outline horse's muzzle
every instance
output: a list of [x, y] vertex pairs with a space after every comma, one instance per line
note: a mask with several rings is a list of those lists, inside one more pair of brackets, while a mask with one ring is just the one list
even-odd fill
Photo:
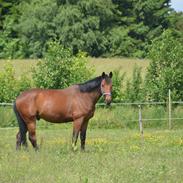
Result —
[[106, 105], [110, 106], [109, 105], [111, 104], [112, 100], [111, 96], [105, 96], [105, 101]]

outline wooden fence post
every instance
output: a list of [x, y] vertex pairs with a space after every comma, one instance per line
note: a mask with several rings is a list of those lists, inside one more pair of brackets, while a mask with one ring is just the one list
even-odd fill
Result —
[[172, 108], [171, 104], [172, 106], [171, 101], [171, 91], [169, 88], [168, 97], [168, 114], [169, 118], [168, 116], [169, 121], [168, 119], [169, 123], [169, 129], [173, 128], [172, 127]]
[[139, 109], [139, 125], [141, 137], [143, 137], [143, 127], [142, 118], [142, 114], [141, 105], [138, 105]]

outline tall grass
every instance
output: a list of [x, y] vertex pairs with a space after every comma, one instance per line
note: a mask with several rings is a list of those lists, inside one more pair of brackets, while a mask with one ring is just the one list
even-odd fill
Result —
[[[88, 65], [89, 67], [93, 67], [95, 70], [94, 76], [100, 75], [103, 71], [108, 72], [112, 71], [119, 68], [121, 73], [126, 73], [126, 77], [129, 78], [131, 78], [134, 66], [136, 65], [142, 68], [142, 76], [144, 76], [146, 72], [147, 66], [149, 65], [149, 61], [147, 60], [132, 59], [122, 58], [88, 58]], [[32, 60], [29, 59], [25, 60], [9, 60], [13, 65], [15, 69], [16, 74], [17, 78], [22, 72], [31, 74], [30, 73], [31, 68], [36, 65], [37, 61], [38, 60]], [[0, 71], [2, 71], [4, 67], [8, 60], [0, 60]]]
[[138, 59], [122, 58], [90, 58], [89, 61], [89, 66], [93, 66], [95, 69], [96, 70], [95, 75], [101, 74], [103, 71], [108, 72], [113, 71], [117, 69], [119, 69], [121, 73], [125, 73], [127, 78], [131, 78], [132, 76], [133, 70], [135, 66], [141, 67], [142, 69], [142, 77], [144, 77], [147, 71], [147, 68], [149, 64], [149, 60]]
[[[101, 128], [110, 129], [114, 128], [127, 129], [137, 129], [138, 127], [138, 107], [130, 106], [115, 106], [107, 108], [105, 107], [100, 107], [98, 106], [95, 113], [94, 117], [90, 120], [89, 124], [89, 128]], [[168, 119], [166, 120], [160, 120], [163, 118], [168, 118], [168, 111], [167, 107], [161, 106], [144, 106], [142, 109], [142, 119], [143, 122], [144, 128], [152, 128], [167, 129], [168, 127]], [[11, 106], [3, 107], [1, 105], [0, 110], [0, 127], [6, 127], [17, 126], [17, 122]], [[41, 120], [37, 122], [37, 125], [42, 128], [53, 128], [55, 125], [55, 128], [70, 128], [70, 125], [66, 124], [59, 124], [57, 125]], [[183, 106], [178, 106], [175, 108], [173, 108], [172, 114], [172, 118], [183, 118]], [[183, 119], [181, 120], [172, 120], [172, 125], [174, 129], [178, 128], [183, 127]], [[144, 119], [152, 119], [147, 121], [143, 120]], [[158, 119], [154, 121], [153, 118], [154, 119]]]

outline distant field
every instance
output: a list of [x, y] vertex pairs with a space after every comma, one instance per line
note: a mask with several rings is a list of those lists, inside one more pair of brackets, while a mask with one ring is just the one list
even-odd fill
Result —
[[99, 74], [104, 71], [107, 72], [108, 72], [112, 71], [116, 69], [120, 69], [121, 73], [123, 73], [125, 72], [127, 77], [131, 77], [132, 75], [133, 69], [135, 65], [136, 65], [142, 68], [142, 76], [144, 76], [147, 70], [148, 64], [149, 66], [149, 61], [147, 60], [134, 59], [124, 58], [90, 58], [89, 61], [89, 65], [95, 66], [94, 67], [96, 71], [96, 74]]
[[32, 67], [35, 65], [37, 60], [25, 59], [27, 60], [21, 59], [23, 60], [0, 60], [0, 71], [2, 71], [6, 63], [8, 62], [12, 64], [13, 64], [14, 68], [15, 68], [15, 72], [17, 77], [20, 75], [22, 74], [20, 73], [28, 73], [30, 72]]
[[183, 179], [183, 160], [182, 156], [183, 152], [183, 130], [169, 131], [165, 130], [161, 131], [149, 130], [144, 132], [144, 141], [141, 141], [138, 130], [131, 130], [113, 129], [109, 130], [103, 129], [88, 130], [86, 144], [86, 152], [82, 154], [79, 150], [76, 152], [72, 152], [71, 147], [71, 138], [72, 128], [67, 129], [50, 129], [46, 130], [40, 129], [37, 130], [38, 138], [38, 143], [40, 143], [40, 139], [43, 138], [43, 145], [39, 152], [34, 152], [29, 143], [29, 151], [22, 150], [19, 152], [15, 152], [15, 135], [18, 129], [0, 129], [0, 182], [3, 183], [42, 183], [40, 182], [51, 183], [107, 183], [145, 183], [149, 182], [154, 183], [181, 183]]
[[[149, 61], [147, 60], [131, 59], [123, 58], [89, 58], [89, 66], [93, 66], [95, 68], [95, 72], [94, 74], [95, 76], [101, 74], [103, 71], [108, 72], [112, 71], [116, 69], [120, 69], [121, 73], [123, 73], [125, 72], [127, 77], [131, 77], [134, 66], [137, 65], [141, 67], [142, 69], [142, 76], [143, 74], [143, 77], [146, 72], [147, 67], [149, 63]], [[18, 76], [23, 72], [27, 73], [28, 72], [32, 69], [30, 68], [35, 65], [37, 60], [32, 60], [29, 59], [25, 60], [12, 60], [8, 61], [10, 62], [14, 65], [16, 73], [17, 77]], [[2, 70], [7, 60], [0, 60], [0, 71]]]

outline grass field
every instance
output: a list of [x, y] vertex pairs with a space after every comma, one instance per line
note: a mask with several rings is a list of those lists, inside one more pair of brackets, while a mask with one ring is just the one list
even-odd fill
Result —
[[[86, 152], [72, 152], [71, 145], [72, 124], [52, 125], [41, 121], [37, 126], [38, 142], [43, 138], [43, 144], [39, 152], [35, 152], [29, 144], [28, 150], [15, 151], [15, 138], [18, 128], [0, 128], [0, 183], [39, 183], [43, 182], [48, 183], [124, 183], [137, 183], [141, 182], [160, 183], [164, 182], [169, 183], [181, 183], [183, 179], [183, 135], [182, 122], [173, 120], [172, 131], [167, 130], [167, 121], [152, 121], [144, 122], [144, 139], [139, 135], [138, 124], [138, 108], [130, 106], [122, 106], [113, 108], [97, 108], [95, 116], [91, 121], [87, 135]], [[97, 75], [104, 71], [108, 72], [119, 68], [122, 73], [125, 72], [127, 77], [131, 77], [134, 65], [142, 66], [142, 74], [144, 77], [149, 61], [145, 60], [125, 59], [98, 59], [90, 58], [88, 66], [94, 66], [96, 71], [93, 75]], [[165, 107], [160, 106], [158, 107], [151, 107], [143, 108], [143, 118], [166, 118], [168, 113]], [[12, 107], [0, 107], [0, 126], [15, 126], [16, 122], [12, 113]], [[12, 62], [15, 68], [17, 78], [21, 72], [28, 72], [37, 60], [13, 60]], [[178, 107], [172, 111], [172, 117], [180, 118], [182, 113], [182, 107]], [[0, 72], [7, 61], [0, 60]]]
[[43, 140], [43, 145], [39, 152], [34, 152], [29, 144], [29, 148], [28, 151], [22, 150], [18, 152], [15, 151], [15, 136], [17, 129], [0, 129], [0, 183], [38, 183], [42, 182], [67, 183], [99, 183], [97, 182], [104, 183], [133, 183], [146, 182], [156, 183], [160, 182], [181, 183], [183, 179], [183, 160], [182, 156], [183, 152], [183, 130], [169, 131], [164, 130], [160, 131], [151, 130], [144, 133], [144, 142], [141, 139], [137, 130], [124, 130], [116, 129], [110, 130], [98, 129], [88, 130], [88, 135], [87, 139], [86, 152], [83, 153], [78, 150], [77, 152], [72, 152], [70, 148], [71, 133], [72, 129], [50, 129], [48, 130], [38, 129], [38, 141], [42, 136]]
[[[147, 60], [131, 59], [125, 58], [104, 58], [88, 58], [88, 64], [89, 68], [90, 66], [94, 67], [95, 71], [94, 75], [98, 75], [102, 73], [103, 71], [108, 72], [112, 71], [116, 69], [120, 69], [121, 73], [126, 73], [126, 77], [130, 78], [132, 75], [133, 69], [135, 65], [137, 65], [142, 68], [142, 76], [144, 76], [146, 72], [147, 67], [149, 63], [149, 61]], [[26, 59], [28, 60], [12, 60], [8, 61], [11, 62], [15, 68], [16, 76], [19, 76], [22, 72], [25, 73], [27, 73], [32, 69], [30, 68], [36, 64], [36, 60], [32, 60]], [[7, 60], [0, 60], [0, 71], [3, 70], [4, 67], [7, 62]]]

